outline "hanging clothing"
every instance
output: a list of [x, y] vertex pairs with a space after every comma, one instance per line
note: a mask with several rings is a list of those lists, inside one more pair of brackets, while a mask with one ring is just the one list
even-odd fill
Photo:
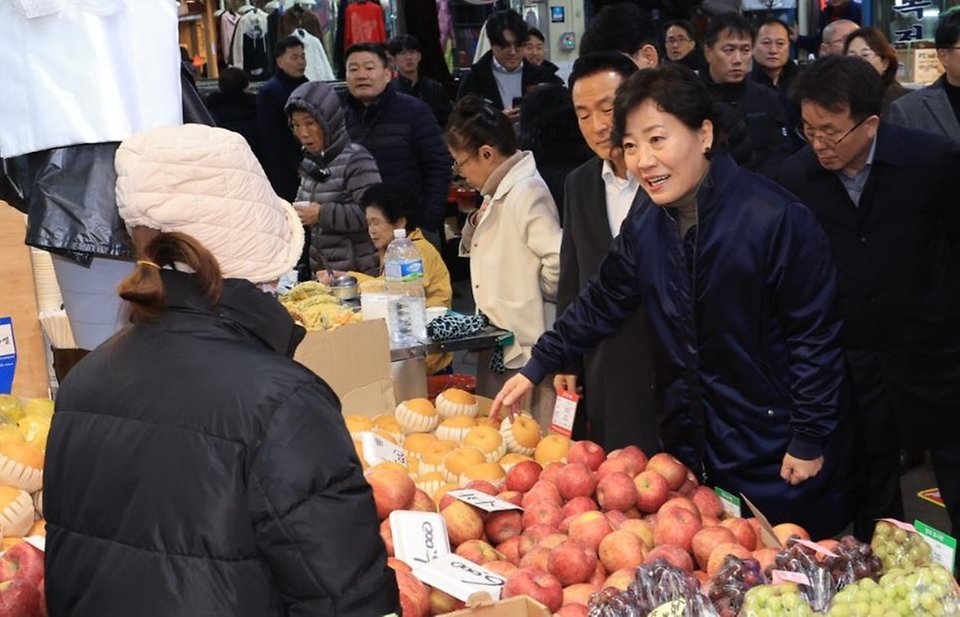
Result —
[[313, 36], [319, 39], [323, 34], [318, 16], [312, 11], [299, 4], [294, 4], [293, 6], [284, 11], [280, 18], [279, 25], [278, 39], [282, 39], [295, 34], [295, 30], [299, 29], [303, 29]]
[[436, 0], [438, 23], [440, 34], [439, 38], [441, 49], [446, 49], [447, 45], [454, 40], [455, 35], [452, 15], [449, 6], [449, 0]]
[[303, 29], [296, 29], [290, 34], [303, 41], [307, 64], [305, 74], [308, 80], [313, 81], [331, 81], [335, 79], [334, 73], [325, 50], [320, 39]]
[[245, 71], [252, 81], [262, 81], [269, 78], [272, 64], [271, 53], [267, 43], [268, 19], [268, 14], [260, 9], [252, 8], [243, 14], [235, 30], [231, 47], [231, 58], [230, 65]]
[[358, 2], [348, 4], [345, 11], [345, 21], [344, 50], [357, 43], [386, 43], [387, 37], [383, 8], [377, 3], [362, 0]]
[[221, 15], [219, 20], [220, 28], [220, 47], [222, 51], [222, 58], [225, 62], [229, 62], [233, 38], [237, 25], [241, 19], [241, 15], [234, 11], [224, 11]]
[[440, 43], [441, 35], [439, 16], [437, 12], [440, 5], [434, 0], [404, 0], [398, 9], [402, 11], [402, 22], [406, 24], [406, 33], [415, 36], [420, 43], [421, 61], [418, 68], [419, 76], [433, 79], [445, 86], [452, 86], [454, 81], [444, 57]]

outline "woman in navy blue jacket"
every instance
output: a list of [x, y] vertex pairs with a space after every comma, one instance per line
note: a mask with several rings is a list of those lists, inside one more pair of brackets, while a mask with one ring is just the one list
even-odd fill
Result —
[[531, 361], [501, 391], [493, 411], [512, 405], [547, 374], [563, 368], [611, 333], [642, 304], [654, 339], [658, 396], [664, 406], [660, 432], [661, 446], [696, 472], [704, 483], [748, 496], [774, 523], [792, 520], [818, 537], [836, 534], [849, 522], [849, 424], [843, 398], [844, 368], [836, 303], [836, 273], [825, 234], [806, 207], [770, 180], [738, 167], [730, 157], [712, 150], [723, 143], [709, 93], [693, 72], [679, 65], [666, 65], [633, 75], [618, 92], [614, 114], [614, 142], [623, 148], [628, 167], [643, 187], [598, 275], [536, 344]]

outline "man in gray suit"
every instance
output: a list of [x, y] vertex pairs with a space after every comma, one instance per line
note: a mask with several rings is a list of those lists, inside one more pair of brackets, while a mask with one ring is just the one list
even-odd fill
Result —
[[940, 21], [935, 34], [935, 42], [938, 58], [945, 70], [944, 74], [930, 86], [902, 97], [893, 103], [890, 110], [890, 122], [906, 127], [940, 134], [960, 143], [960, 10], [953, 10], [945, 15]]
[[[638, 68], [626, 54], [611, 51], [583, 55], [575, 63], [568, 81], [580, 129], [586, 142], [596, 156], [570, 173], [565, 183], [564, 216], [557, 312], [562, 312], [577, 296], [595, 274], [614, 241], [639, 189], [638, 181], [629, 174], [621, 150], [611, 148], [612, 112], [617, 89]], [[569, 367], [569, 374], [556, 376], [555, 387], [574, 391], [582, 383], [584, 396], [575, 427], [575, 437], [592, 439], [608, 450], [637, 444], [649, 455], [658, 450], [659, 415], [654, 404], [652, 374], [645, 318], [639, 310], [616, 333], [583, 357], [578, 366]]]

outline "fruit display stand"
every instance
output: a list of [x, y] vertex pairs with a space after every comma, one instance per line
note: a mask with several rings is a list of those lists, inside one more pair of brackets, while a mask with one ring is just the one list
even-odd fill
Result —
[[6, 202], [0, 201], [0, 317], [11, 317], [16, 346], [17, 359], [12, 392], [19, 396], [30, 398], [47, 396], [49, 389], [49, 379], [45, 349], [38, 314], [30, 252], [29, 248], [24, 244], [25, 222], [23, 214], [9, 206]]

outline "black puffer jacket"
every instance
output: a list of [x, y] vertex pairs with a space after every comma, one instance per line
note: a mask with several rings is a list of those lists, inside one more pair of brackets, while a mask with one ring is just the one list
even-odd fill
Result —
[[167, 617], [379, 616], [398, 610], [396, 580], [389, 569], [369, 485], [364, 480], [335, 395], [320, 378], [288, 358], [303, 334], [277, 302], [246, 281], [226, 280], [222, 302], [212, 311], [195, 289], [190, 275], [163, 271], [169, 311], [161, 320], [137, 324], [94, 351], [69, 374], [60, 391], [46, 454], [45, 512], [47, 516], [46, 593], [51, 615]]
[[380, 273], [379, 256], [368, 233], [365, 213], [359, 205], [360, 199], [367, 188], [380, 182], [376, 161], [365, 148], [351, 141], [346, 129], [345, 116], [336, 93], [331, 86], [323, 82], [309, 82], [298, 87], [291, 95], [285, 107], [288, 116], [298, 109], [310, 114], [323, 129], [324, 143], [323, 151], [316, 155], [307, 154], [307, 158], [317, 165], [323, 175], [302, 173], [296, 200], [321, 203], [320, 218], [311, 230], [310, 266], [313, 273], [323, 269], [322, 254], [330, 268], [343, 271], [359, 271], [374, 276]]

